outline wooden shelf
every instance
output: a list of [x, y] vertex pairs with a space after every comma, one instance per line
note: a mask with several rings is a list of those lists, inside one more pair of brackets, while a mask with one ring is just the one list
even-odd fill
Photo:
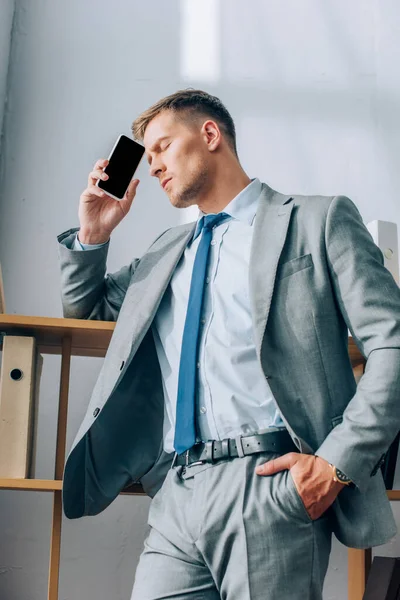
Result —
[[[61, 354], [61, 350], [63, 339], [71, 338], [71, 355], [78, 356], [104, 357], [115, 327], [115, 322], [88, 320], [41, 317], [18, 315], [0, 314], [0, 332], [12, 335], [23, 335], [36, 337], [39, 352], [43, 354]], [[0, 341], [0, 350], [2, 346]]]
[[394, 501], [400, 501], [400, 490], [388, 490], [388, 492], [387, 492], [389, 500]]
[[16, 490], [35, 491], [58, 491], [62, 489], [62, 480], [51, 480], [29, 479], [0, 479], [0, 489]]

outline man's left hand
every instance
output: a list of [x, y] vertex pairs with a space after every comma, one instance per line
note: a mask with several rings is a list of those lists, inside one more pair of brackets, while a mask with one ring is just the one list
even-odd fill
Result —
[[269, 461], [261, 465], [256, 468], [256, 473], [263, 476], [268, 476], [283, 470], [289, 469], [298, 492], [311, 519], [314, 520], [320, 517], [329, 507], [334, 501], [338, 494], [345, 486], [342, 483], [333, 481], [333, 472], [328, 462], [317, 456], [292, 452]]

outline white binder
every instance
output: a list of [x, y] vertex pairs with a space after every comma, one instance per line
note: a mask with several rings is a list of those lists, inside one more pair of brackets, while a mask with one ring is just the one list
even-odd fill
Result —
[[0, 478], [28, 478], [32, 469], [33, 453], [35, 443], [36, 425], [36, 394], [40, 377], [42, 358], [37, 352], [36, 341], [34, 337], [23, 336], [5, 335], [3, 339], [3, 349], [0, 376]]
[[384, 265], [391, 273], [398, 286], [399, 284], [399, 257], [398, 242], [397, 225], [393, 222], [379, 220], [375, 220], [368, 223], [366, 226], [372, 236], [375, 243], [382, 251], [384, 258]]

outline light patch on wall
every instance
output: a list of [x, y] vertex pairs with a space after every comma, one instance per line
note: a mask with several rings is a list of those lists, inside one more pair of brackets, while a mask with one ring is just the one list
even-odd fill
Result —
[[182, 80], [200, 80], [210, 84], [218, 81], [220, 76], [220, 38], [221, 34], [220, 23], [220, 0], [181, 0], [181, 28], [180, 67]]

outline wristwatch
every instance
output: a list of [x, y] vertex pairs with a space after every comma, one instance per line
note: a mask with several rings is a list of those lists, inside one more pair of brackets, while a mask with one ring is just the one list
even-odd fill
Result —
[[333, 479], [335, 482], [339, 482], [347, 486], [350, 486], [354, 485], [354, 484], [350, 478], [341, 471], [335, 466], [333, 464], [329, 463], [329, 464], [333, 471]]

